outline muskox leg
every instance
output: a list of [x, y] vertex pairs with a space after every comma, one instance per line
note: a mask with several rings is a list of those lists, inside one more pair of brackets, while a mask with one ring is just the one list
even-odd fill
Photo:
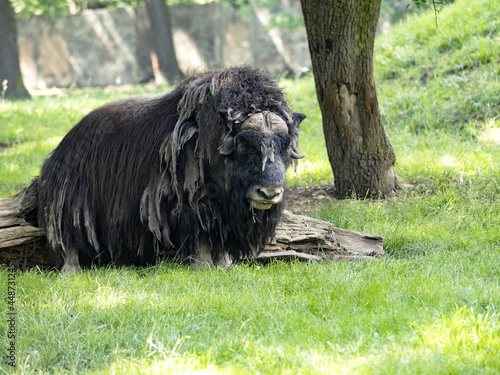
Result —
[[77, 273], [81, 271], [81, 269], [79, 263], [78, 253], [78, 249], [72, 248], [68, 248], [65, 252], [65, 261], [63, 266], [61, 270], [62, 273], [70, 273], [74, 272]]
[[232, 266], [233, 262], [232, 258], [231, 257], [227, 252], [223, 251], [220, 256], [216, 259], [214, 259], [214, 262], [215, 266], [222, 268], [228, 268]]
[[199, 245], [194, 255], [190, 257], [190, 260], [193, 265], [200, 268], [204, 268], [208, 269], [214, 266], [211, 253], [211, 246], [203, 241], [200, 241]]

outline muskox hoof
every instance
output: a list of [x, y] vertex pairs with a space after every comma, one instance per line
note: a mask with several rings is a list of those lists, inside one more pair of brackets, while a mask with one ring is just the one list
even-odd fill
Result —
[[61, 270], [61, 273], [67, 274], [74, 273], [80, 273], [81, 271], [81, 267], [77, 264], [78, 265], [69, 264], [65, 263]]
[[191, 264], [196, 268], [201, 269], [210, 269], [214, 267], [214, 265], [208, 262], [203, 262], [195, 261]]
[[204, 269], [208, 269], [214, 267], [214, 263], [211, 254], [211, 246], [206, 243], [201, 241], [198, 248], [194, 255], [189, 258], [188, 260], [190, 264], [197, 268]]
[[73, 273], [77, 273], [81, 272], [81, 268], [79, 264], [78, 251], [77, 249], [69, 249], [66, 251], [65, 258], [65, 262], [61, 270], [61, 272], [66, 274]]
[[224, 255], [216, 261], [215, 260], [215, 265], [216, 267], [225, 269], [231, 267], [233, 264], [233, 259], [228, 255], [230, 254], [226, 254]]

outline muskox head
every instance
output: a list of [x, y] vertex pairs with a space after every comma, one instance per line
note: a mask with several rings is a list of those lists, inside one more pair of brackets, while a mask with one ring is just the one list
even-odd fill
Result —
[[[246, 199], [251, 207], [260, 210], [265, 210], [282, 201], [283, 197], [287, 169], [292, 159], [299, 159], [303, 157], [298, 151], [297, 144], [289, 133], [289, 127], [283, 118], [277, 114], [266, 110], [244, 115], [229, 109], [227, 113], [228, 122], [235, 128], [236, 136], [229, 132], [219, 149], [220, 153], [229, 157], [226, 162], [235, 173], [232, 177], [234, 184], [242, 188]], [[295, 114], [292, 119], [291, 128], [295, 127], [306, 116], [299, 114]]]

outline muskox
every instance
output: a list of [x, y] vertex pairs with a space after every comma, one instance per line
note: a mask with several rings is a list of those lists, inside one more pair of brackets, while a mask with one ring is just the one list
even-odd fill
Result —
[[63, 139], [58, 146], [44, 161], [38, 180], [38, 223], [46, 232], [49, 245], [54, 251], [57, 262], [63, 271], [79, 271], [81, 265], [146, 265], [167, 257], [183, 262], [205, 266], [226, 265], [239, 260], [256, 256], [273, 236], [282, 212], [286, 170], [293, 160], [301, 158], [298, 148], [299, 124], [306, 116], [291, 111], [283, 93], [266, 73], [250, 68], [233, 68], [196, 74], [181, 83], [171, 92], [159, 95], [138, 96], [105, 105], [86, 115]]

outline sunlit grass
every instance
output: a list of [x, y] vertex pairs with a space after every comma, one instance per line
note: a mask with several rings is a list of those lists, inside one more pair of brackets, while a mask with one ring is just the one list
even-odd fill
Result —
[[333, 182], [332, 170], [328, 161], [320, 157], [316, 156], [317, 157], [308, 157], [299, 161], [299, 163], [296, 168], [291, 167], [287, 173], [287, 186], [302, 186], [306, 185], [308, 186], [330, 184]]
[[[499, 321], [496, 311], [500, 296], [497, 264], [500, 254], [491, 252], [492, 247], [474, 246], [469, 252], [436, 251], [418, 259], [397, 259], [368, 263], [307, 264], [301, 263], [279, 263], [265, 267], [242, 265], [229, 270], [194, 270], [181, 266], [165, 264], [149, 269], [104, 269], [87, 271], [80, 275], [61, 276], [53, 273], [30, 272], [17, 276], [18, 344], [19, 371], [23, 373], [52, 372], [122, 374], [161, 371], [235, 373], [367, 373], [423, 373], [436, 373], [444, 360], [450, 369], [494, 370], [500, 363]], [[2, 271], [0, 280], [5, 284], [6, 276]], [[0, 327], [2, 341], [6, 327]]]
[[434, 26], [434, 17], [432, 13], [410, 19], [377, 40], [375, 49], [374, 68], [383, 119], [386, 127], [406, 128], [415, 134], [436, 129], [461, 132], [463, 136], [474, 136], [484, 120], [497, 116], [500, 111], [500, 28], [498, 21], [500, 17], [500, 0], [495, 0], [470, 2], [465, 0], [455, 1], [453, 6], [445, 6], [438, 17], [439, 27]]

